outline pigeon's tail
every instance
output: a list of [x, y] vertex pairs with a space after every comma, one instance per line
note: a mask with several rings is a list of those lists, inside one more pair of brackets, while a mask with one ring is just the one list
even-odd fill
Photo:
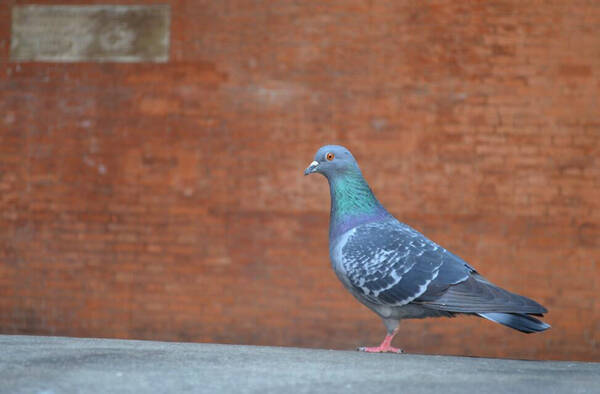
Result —
[[525, 333], [534, 333], [544, 331], [552, 326], [546, 324], [546, 323], [526, 314], [518, 313], [509, 313], [488, 312], [484, 313], [477, 313], [477, 315], [489, 320], [506, 326]]

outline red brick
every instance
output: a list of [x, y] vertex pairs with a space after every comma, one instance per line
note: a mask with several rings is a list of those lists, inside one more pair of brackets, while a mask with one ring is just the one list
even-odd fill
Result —
[[203, 341], [348, 349], [380, 340], [384, 330], [378, 318], [347, 295], [329, 267], [327, 243], [329, 199], [326, 180], [301, 175], [319, 145], [336, 142], [351, 147], [378, 196], [394, 214], [468, 260], [497, 284], [537, 299], [548, 307], [551, 331], [527, 337], [473, 317], [403, 322], [403, 339], [398, 345], [415, 352], [600, 361], [598, 282], [600, 210], [600, 125], [598, 121], [600, 57], [593, 55], [600, 46], [600, 7], [595, 2], [538, 4], [516, 1], [498, 3], [430, 2], [244, 2], [229, 0], [199, 4], [191, 0], [172, 2], [170, 61], [164, 64], [10, 63], [10, 9], [17, 0], [0, 3], [0, 193], [0, 333], [17, 333]]

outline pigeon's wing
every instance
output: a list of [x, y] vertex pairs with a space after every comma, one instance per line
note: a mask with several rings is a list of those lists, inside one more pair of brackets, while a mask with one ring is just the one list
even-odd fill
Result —
[[410, 227], [394, 220], [381, 223], [371, 223], [356, 227], [348, 237], [341, 250], [343, 267], [347, 277], [354, 290], [373, 303], [399, 306], [407, 304], [431, 289], [437, 293], [441, 293], [451, 285], [464, 281], [469, 277], [470, 267], [460, 262], [451, 254]]
[[488, 312], [511, 313], [542, 315], [547, 312], [546, 308], [535, 301], [523, 296], [509, 292], [489, 282], [475, 273], [464, 281], [451, 285], [440, 291], [433, 286], [429, 287], [426, 292], [419, 296], [414, 302], [430, 309], [464, 313], [479, 313]]
[[[524, 313], [542, 315], [547, 312], [546, 308], [535, 301], [523, 296], [512, 293], [497, 286], [490, 282], [482, 276], [471, 266], [461, 258], [445, 250], [445, 260], [439, 271], [439, 275], [434, 279], [425, 292], [413, 301], [431, 309], [441, 310], [453, 312], [473, 313], [486, 312]], [[454, 283], [451, 275], [446, 275], [446, 269], [452, 272], [459, 266], [467, 268], [469, 273], [464, 279]]]
[[491, 283], [480, 275], [465, 261], [433, 242], [417, 231], [397, 221], [366, 224], [355, 228], [342, 248], [342, 262], [347, 277], [354, 290], [373, 303], [394, 306], [400, 306], [413, 302], [430, 309], [467, 313], [498, 312], [540, 314], [545, 313], [546, 309], [535, 301], [507, 291]]

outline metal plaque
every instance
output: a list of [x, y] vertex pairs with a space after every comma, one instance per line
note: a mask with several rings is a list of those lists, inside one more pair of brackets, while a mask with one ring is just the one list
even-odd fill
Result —
[[167, 62], [169, 55], [169, 39], [170, 9], [169, 5], [129, 6], [103, 5], [79, 6], [57, 6], [26, 5], [12, 7], [11, 61], [83, 62]]

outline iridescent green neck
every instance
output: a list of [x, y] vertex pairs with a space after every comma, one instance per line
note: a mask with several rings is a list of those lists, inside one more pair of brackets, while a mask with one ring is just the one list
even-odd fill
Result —
[[368, 221], [387, 214], [387, 212], [378, 201], [358, 169], [331, 177], [329, 181], [331, 196], [330, 231], [330, 236], [338, 235], [355, 225]]

